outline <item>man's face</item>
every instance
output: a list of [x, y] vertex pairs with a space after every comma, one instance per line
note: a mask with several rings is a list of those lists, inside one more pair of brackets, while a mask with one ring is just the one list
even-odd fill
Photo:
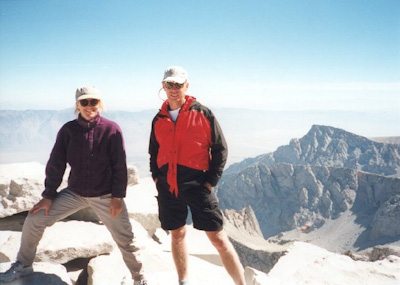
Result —
[[175, 104], [182, 105], [185, 101], [185, 95], [188, 88], [188, 83], [179, 84], [174, 82], [164, 82], [163, 84], [163, 88], [167, 95], [168, 100], [170, 104]]

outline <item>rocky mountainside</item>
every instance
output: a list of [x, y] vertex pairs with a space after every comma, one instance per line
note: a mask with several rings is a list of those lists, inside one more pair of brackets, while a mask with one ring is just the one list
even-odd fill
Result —
[[225, 172], [227, 174], [240, 171], [253, 164], [262, 163], [268, 166], [272, 166], [278, 163], [287, 163], [301, 165], [311, 165], [341, 167], [353, 169], [388, 176], [400, 177], [400, 145], [375, 142], [371, 140], [337, 128], [327, 126], [313, 125], [311, 129], [305, 136], [300, 139], [292, 139], [289, 144], [280, 147], [274, 152], [247, 159], [239, 163], [231, 165]]
[[[318, 245], [334, 250], [342, 251], [349, 250], [361, 250], [379, 244], [396, 243], [400, 244], [400, 178], [400, 145], [375, 142], [366, 138], [332, 127], [314, 125], [308, 133], [300, 139], [292, 139], [289, 145], [281, 146], [274, 152], [248, 159], [230, 166], [224, 174], [217, 188], [221, 206], [228, 209], [240, 209], [249, 206], [253, 209], [265, 238], [285, 235], [288, 239], [315, 240]], [[338, 226], [348, 229], [349, 237], [332, 234]]]
[[[222, 207], [240, 209], [248, 204], [253, 209], [263, 234], [270, 241], [279, 243], [299, 240], [308, 242], [336, 252], [349, 253], [354, 258], [353, 252], [373, 252], [369, 255], [374, 257], [373, 251], [381, 252], [381, 249], [371, 249], [379, 245], [400, 251], [400, 208], [399, 149], [398, 145], [378, 143], [336, 128], [315, 125], [308, 134], [299, 140], [293, 139], [288, 146], [279, 147], [276, 152], [245, 160], [229, 168], [224, 174], [217, 188], [218, 196]], [[273, 260], [270, 250], [268, 255], [263, 260]], [[389, 175], [385, 176], [367, 172]], [[252, 248], [247, 250], [253, 252]]]
[[338, 218], [343, 212], [350, 210], [357, 214], [360, 225], [364, 227], [362, 244], [372, 244], [383, 237], [395, 240], [400, 239], [400, 205], [399, 201], [400, 189], [400, 179], [365, 173], [350, 169], [319, 166], [310, 166], [287, 164], [282, 163], [271, 167], [259, 162], [238, 173], [224, 176], [217, 187], [217, 191], [221, 206], [228, 209], [241, 209], [249, 204], [254, 211], [264, 236], [268, 237], [297, 228], [306, 227], [309, 231], [323, 226], [326, 221]]

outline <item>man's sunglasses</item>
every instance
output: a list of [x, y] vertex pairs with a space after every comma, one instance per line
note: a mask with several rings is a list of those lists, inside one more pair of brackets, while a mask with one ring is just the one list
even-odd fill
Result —
[[167, 89], [181, 89], [184, 85], [184, 83], [182, 84], [177, 83], [173, 82], [165, 82], [164, 85]]
[[90, 104], [92, 106], [97, 106], [97, 105], [99, 101], [98, 99], [94, 99], [88, 100], [89, 99], [84, 99], [79, 101], [81, 105], [81, 106], [85, 107], [89, 105]]

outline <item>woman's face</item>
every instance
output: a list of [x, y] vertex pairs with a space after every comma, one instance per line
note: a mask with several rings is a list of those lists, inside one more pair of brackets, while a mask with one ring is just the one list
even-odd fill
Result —
[[168, 101], [171, 107], [175, 109], [181, 107], [185, 102], [185, 95], [189, 85], [187, 82], [182, 84], [178, 84], [173, 82], [164, 82], [163, 84], [163, 88], [167, 95]]
[[89, 98], [87, 99], [80, 100], [76, 103], [77, 105], [78, 110], [79, 108], [80, 113], [85, 120], [89, 121], [95, 118], [99, 115], [99, 104], [100, 100], [96, 99]]

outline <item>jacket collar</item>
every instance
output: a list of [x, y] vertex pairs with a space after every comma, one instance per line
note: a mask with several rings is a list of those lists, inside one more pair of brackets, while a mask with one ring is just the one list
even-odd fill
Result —
[[95, 118], [89, 121], [85, 120], [81, 115], [82, 114], [79, 114], [77, 120], [80, 126], [81, 126], [86, 129], [91, 129], [95, 127], [100, 121], [101, 120], [101, 116], [99, 115]]
[[[181, 107], [180, 113], [181, 112], [186, 111], [191, 107], [192, 103], [196, 101], [196, 98], [192, 96], [186, 95], [185, 96], [186, 101]], [[161, 114], [168, 115], [169, 108], [169, 104], [168, 100], [166, 100], [161, 107], [160, 112]]]

